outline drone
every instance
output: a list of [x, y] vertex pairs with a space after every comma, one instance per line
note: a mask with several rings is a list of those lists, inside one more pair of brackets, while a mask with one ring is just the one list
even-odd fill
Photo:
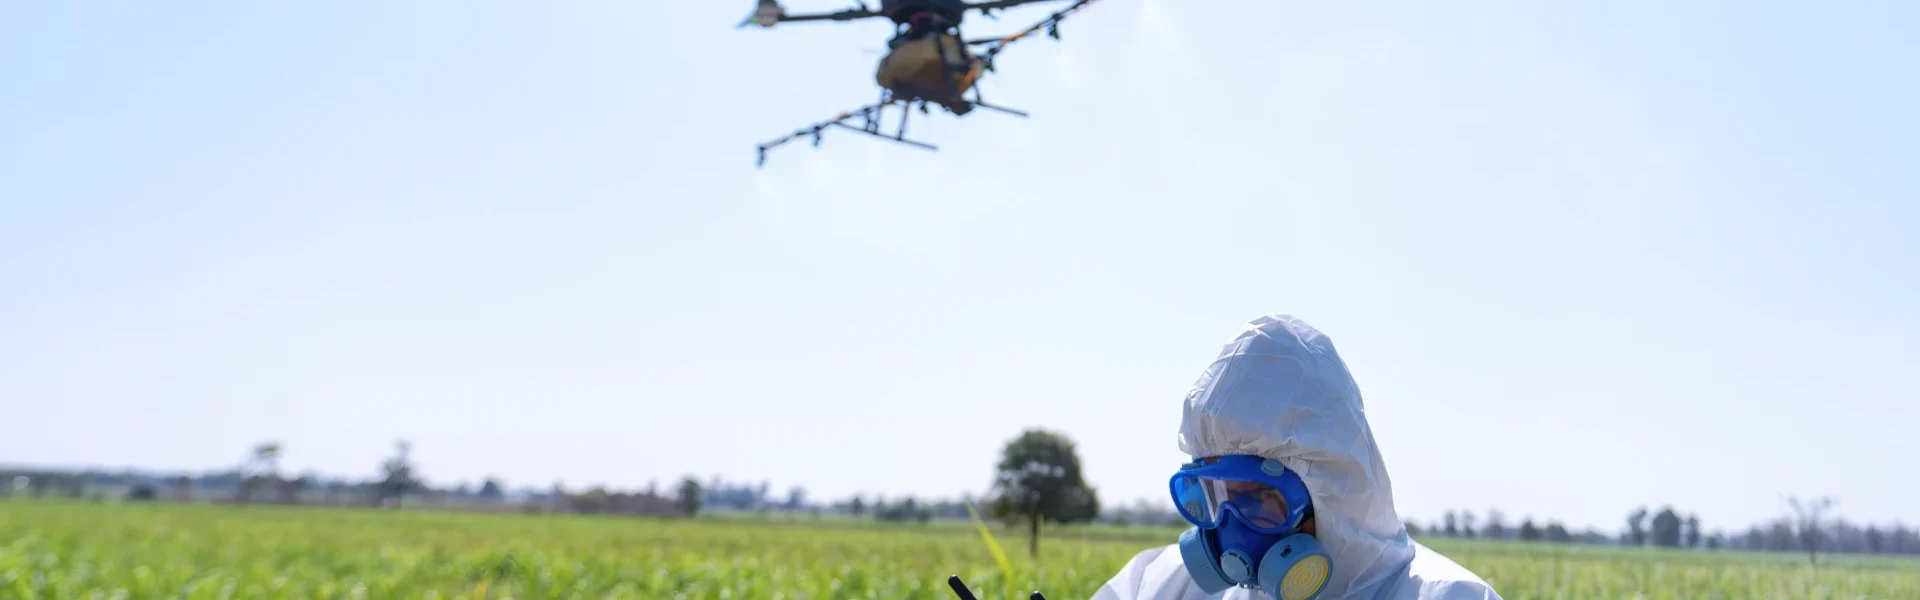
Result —
[[[757, 166], [765, 166], [767, 150], [797, 139], [810, 138], [815, 148], [820, 144], [823, 130], [835, 127], [936, 152], [938, 147], [904, 137], [911, 108], [930, 115], [930, 103], [959, 118], [980, 107], [1024, 118], [1027, 112], [986, 103], [977, 84], [984, 74], [995, 72], [995, 59], [1007, 46], [1042, 30], [1051, 38], [1060, 40], [1059, 25], [1064, 19], [1095, 0], [1077, 0], [1030, 27], [1002, 37], [968, 40], [962, 38], [961, 25], [967, 12], [974, 11], [995, 19], [994, 12], [1015, 6], [1043, 2], [1062, 2], [1066, 0], [880, 0], [879, 10], [870, 9], [862, 0], [858, 7], [829, 13], [790, 15], [777, 0], [759, 0], [754, 12], [735, 28], [752, 24], [768, 29], [781, 22], [824, 21], [847, 21], [883, 17], [895, 23], [895, 31], [874, 75], [881, 90], [879, 101], [797, 130], [787, 136], [759, 145]], [[898, 104], [901, 114], [897, 130], [890, 135], [879, 130], [886, 107]], [[848, 123], [858, 117], [858, 125]]]

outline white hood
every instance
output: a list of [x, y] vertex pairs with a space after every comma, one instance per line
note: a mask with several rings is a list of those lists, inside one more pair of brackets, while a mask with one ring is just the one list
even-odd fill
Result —
[[1390, 480], [1366, 419], [1360, 391], [1329, 338], [1302, 321], [1284, 314], [1255, 319], [1227, 345], [1186, 396], [1179, 436], [1180, 449], [1195, 458], [1233, 454], [1251, 454], [1278, 460], [1300, 475], [1313, 498], [1317, 538], [1331, 556], [1335, 571], [1320, 599], [1375, 598], [1404, 581], [1416, 550], [1394, 508]]

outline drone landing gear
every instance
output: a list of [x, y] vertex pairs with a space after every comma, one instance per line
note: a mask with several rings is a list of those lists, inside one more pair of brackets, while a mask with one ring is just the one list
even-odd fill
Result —
[[[932, 151], [938, 151], [937, 146], [904, 137], [909, 119], [912, 100], [893, 98], [884, 94], [880, 102], [849, 113], [843, 113], [834, 119], [813, 125], [776, 140], [759, 145], [756, 166], [764, 166], [767, 150], [801, 137], [810, 137], [813, 146], [818, 147], [822, 140], [822, 132], [829, 127], [837, 127], [877, 138]], [[880, 130], [886, 106], [901, 104], [901, 121], [895, 133], [890, 136]], [[847, 121], [858, 116], [862, 122], [860, 126], [849, 125]], [[923, 99], [917, 108], [924, 114], [929, 112]]]
[[1018, 110], [984, 103], [976, 101], [969, 103], [973, 106], [989, 109], [1012, 115], [1023, 118], [1030, 116], [1028, 113]]
[[[894, 135], [889, 136], [879, 131], [884, 109], [890, 102], [875, 105], [870, 112], [862, 111], [866, 121], [863, 126], [857, 128], [840, 121], [831, 122], [830, 124], [871, 136], [937, 152], [937, 146], [904, 138], [911, 112], [908, 108], [906, 101], [902, 101], [900, 123]], [[923, 114], [928, 113], [924, 100], [918, 105]], [[819, 139], [816, 135], [814, 145], [818, 147]]]
[[1030, 117], [1027, 112], [986, 103], [982, 100], [977, 87], [975, 89], [975, 99], [966, 103], [970, 106], [989, 109], [1023, 118]]

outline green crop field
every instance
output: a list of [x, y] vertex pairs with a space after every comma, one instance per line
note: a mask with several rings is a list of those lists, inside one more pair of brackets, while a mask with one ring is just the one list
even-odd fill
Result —
[[[301, 508], [62, 503], [0, 500], [0, 598], [103, 599], [187, 598], [673, 598], [704, 599], [951, 598], [944, 577], [958, 572], [984, 597], [1001, 597], [1009, 581], [975, 529], [965, 524], [901, 525], [841, 520], [723, 519], [663, 520], [615, 517], [508, 515]], [[1835, 558], [1810, 567], [1804, 556], [1617, 549], [1441, 539], [1430, 543], [1489, 579], [1506, 598], [1920, 598], [1920, 563], [1897, 559]], [[1027, 559], [1025, 540], [1017, 531], [994, 530], [1013, 564], [1013, 589], [1041, 589], [1051, 598], [1086, 598], [1136, 551], [1172, 540], [1172, 530], [1100, 528], [1061, 528], [1045, 536], [1038, 561]]]

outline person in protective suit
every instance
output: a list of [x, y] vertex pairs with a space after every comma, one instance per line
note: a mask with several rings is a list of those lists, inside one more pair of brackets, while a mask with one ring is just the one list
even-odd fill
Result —
[[1499, 599], [1497, 594], [1481, 577], [1410, 538], [1394, 507], [1389, 478], [1365, 416], [1361, 393], [1327, 335], [1289, 315], [1270, 315], [1250, 322], [1222, 351], [1187, 394], [1178, 439], [1180, 449], [1195, 460], [1174, 470], [1169, 487], [1178, 511], [1192, 526], [1177, 543], [1140, 552], [1094, 594], [1093, 600], [1237, 600], [1269, 597], [1281, 600], [1434, 600]]

